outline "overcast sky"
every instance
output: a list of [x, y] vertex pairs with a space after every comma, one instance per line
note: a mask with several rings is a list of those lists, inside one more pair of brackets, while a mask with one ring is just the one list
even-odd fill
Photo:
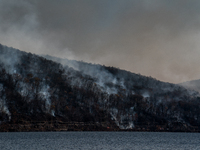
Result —
[[135, 73], [139, 73], [146, 76], [151, 76], [162, 81], [177, 83], [200, 78], [200, 0], [0, 0], [0, 43], [12, 47], [17, 48], [21, 50], [38, 54], [45, 54], [72, 59], [83, 60], [89, 62], [102, 64], [121, 68]]

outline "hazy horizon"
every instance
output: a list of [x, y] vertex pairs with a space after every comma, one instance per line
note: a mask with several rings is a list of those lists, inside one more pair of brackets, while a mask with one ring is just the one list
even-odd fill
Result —
[[199, 57], [200, 53], [199, 49], [200, 45], [199, 41], [200, 37], [200, 16], [200, 1], [196, 0], [187, 1], [185, 0], [148, 0], [150, 1], [142, 0], [108, 0], [110, 1], [103, 0], [99, 1], [87, 0], [60, 0], [56, 1], [50, 0], [20, 0], [16, 1], [12, 0], [0, 0], [0, 43], [4, 45], [22, 50], [28, 52], [39, 54], [46, 54], [59, 57], [78, 60], [82, 60], [88, 62], [117, 67], [129, 71], [152, 77], [162, 81], [174, 83], [179, 83], [196, 79], [200, 79], [200, 61]]

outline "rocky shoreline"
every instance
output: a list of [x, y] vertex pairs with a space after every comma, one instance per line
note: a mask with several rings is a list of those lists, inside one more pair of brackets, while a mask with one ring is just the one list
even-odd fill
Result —
[[14, 124], [13, 122], [12, 124], [6, 123], [2, 123], [0, 126], [0, 132], [34, 132], [59, 131], [115, 131], [140, 132], [194, 132], [199, 133], [200, 131], [199, 127], [180, 127], [168, 128], [165, 126], [136, 126], [132, 129], [121, 129], [117, 126], [113, 124], [112, 125], [104, 122], [105, 123], [100, 123], [86, 122], [88, 123], [80, 122], [49, 122], [45, 121], [47, 122], [27, 122]]

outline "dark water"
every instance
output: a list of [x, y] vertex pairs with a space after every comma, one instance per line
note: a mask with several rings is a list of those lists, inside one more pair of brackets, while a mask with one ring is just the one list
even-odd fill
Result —
[[166, 133], [144, 132], [24, 132], [18, 133], [0, 133], [0, 150], [50, 150], [58, 149], [59, 150], [69, 150], [73, 149], [82, 150], [126, 150], [170, 150], [200, 150], [200, 133]]

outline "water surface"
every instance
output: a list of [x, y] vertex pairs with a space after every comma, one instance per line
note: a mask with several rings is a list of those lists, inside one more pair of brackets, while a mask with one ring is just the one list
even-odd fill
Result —
[[51, 150], [69, 150], [73, 149], [78, 150], [173, 150], [200, 150], [200, 133], [168, 133], [160, 132], [162, 133], [152, 132], [17, 132], [15, 133], [0, 133], [0, 150]]

